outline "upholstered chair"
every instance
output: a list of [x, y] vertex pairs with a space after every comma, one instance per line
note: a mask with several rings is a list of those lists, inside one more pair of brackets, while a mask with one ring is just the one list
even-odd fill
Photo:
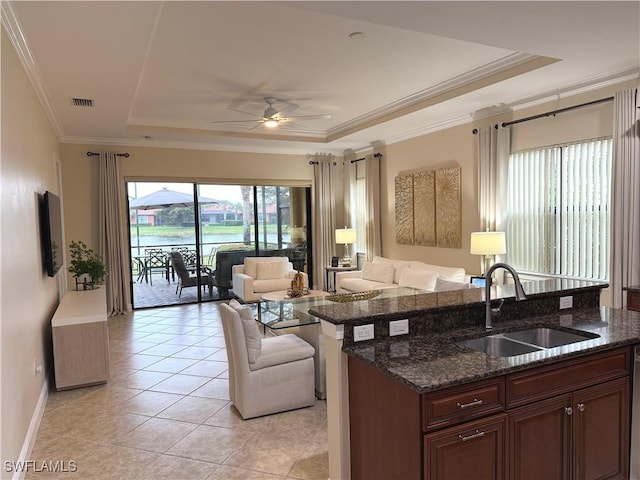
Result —
[[[245, 303], [259, 301], [264, 293], [286, 290], [291, 287], [291, 282], [297, 272], [287, 257], [277, 257], [245, 257], [243, 265], [234, 265], [232, 272], [233, 293], [238, 298]], [[300, 272], [303, 276], [303, 284], [304, 288], [308, 288], [308, 275], [304, 272]]]
[[314, 357], [314, 348], [294, 334], [286, 334], [263, 339], [249, 306], [241, 306], [237, 301], [232, 300], [229, 305], [223, 303], [219, 306], [222, 322], [228, 361], [229, 393], [231, 400], [243, 419], [251, 418], [315, 405]]

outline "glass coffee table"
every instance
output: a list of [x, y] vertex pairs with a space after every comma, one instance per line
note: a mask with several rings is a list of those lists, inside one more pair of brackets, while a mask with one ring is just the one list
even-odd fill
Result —
[[313, 306], [324, 304], [327, 292], [313, 291], [318, 294], [294, 298], [286, 298], [286, 292], [279, 296], [270, 296], [271, 300], [264, 300], [258, 303], [249, 304], [257, 321], [262, 324], [265, 335], [276, 335], [290, 333], [294, 333], [311, 345], [315, 351], [314, 357], [315, 371], [315, 383], [316, 397], [320, 399], [326, 399], [326, 373], [324, 347], [324, 337], [321, 332], [320, 319], [308, 313]]

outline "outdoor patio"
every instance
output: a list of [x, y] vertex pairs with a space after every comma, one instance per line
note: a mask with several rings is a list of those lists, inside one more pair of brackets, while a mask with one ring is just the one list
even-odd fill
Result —
[[[189, 303], [193, 303], [198, 301], [197, 295], [198, 291], [197, 287], [184, 288], [180, 298], [176, 292], [177, 281], [173, 281], [169, 284], [166, 280], [156, 276], [153, 280], [153, 284], [146, 283], [142, 279], [139, 283], [135, 275], [132, 280], [133, 284], [133, 296], [134, 308], [141, 308], [156, 307], [166, 305], [176, 305]], [[202, 301], [213, 301], [221, 299], [217, 288], [213, 287], [211, 296], [209, 297], [208, 288], [201, 288], [202, 296]], [[233, 294], [230, 292], [229, 296], [223, 298], [232, 298]]]

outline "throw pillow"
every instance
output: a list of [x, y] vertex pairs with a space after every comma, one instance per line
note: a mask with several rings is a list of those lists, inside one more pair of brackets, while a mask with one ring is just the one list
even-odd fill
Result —
[[258, 280], [283, 279], [283, 262], [279, 261], [277, 262], [261, 262], [257, 264], [257, 274], [256, 279]]
[[362, 278], [366, 280], [376, 281], [387, 284], [392, 284], [394, 275], [394, 266], [390, 264], [374, 263], [366, 262], [363, 266], [362, 273]]
[[237, 300], [233, 299], [228, 304], [237, 311], [240, 317], [245, 335], [245, 340], [249, 363], [254, 363], [259, 357], [261, 353], [262, 339], [261, 335], [253, 315], [250, 307], [242, 306]]
[[399, 285], [419, 289], [433, 291], [435, 287], [438, 276], [436, 272], [424, 269], [408, 268], [404, 268], [401, 273], [399, 280]]
[[448, 280], [438, 277], [436, 281], [434, 291], [436, 292], [451, 291], [456, 290], [467, 289], [471, 288], [471, 283], [457, 282]]

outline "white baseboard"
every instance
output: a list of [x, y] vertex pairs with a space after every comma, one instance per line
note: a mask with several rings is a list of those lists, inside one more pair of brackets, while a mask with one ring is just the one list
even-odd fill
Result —
[[[45, 376], [38, 402], [34, 410], [26, 436], [17, 462], [25, 462], [30, 459], [31, 455], [37, 436], [40, 424], [46, 407], [48, 396], [48, 390], [49, 380], [48, 376]], [[15, 469], [12, 480], [21, 480], [25, 477], [26, 470]]]

